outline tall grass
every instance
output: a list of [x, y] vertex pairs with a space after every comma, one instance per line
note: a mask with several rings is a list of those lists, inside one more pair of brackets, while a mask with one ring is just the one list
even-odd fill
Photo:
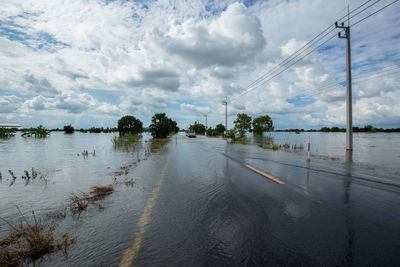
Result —
[[11, 129], [1, 128], [0, 129], [0, 138], [6, 138], [13, 137], [15, 135], [15, 131]]
[[66, 254], [68, 247], [76, 242], [76, 238], [70, 238], [67, 232], [62, 237], [60, 241], [56, 241], [54, 235], [56, 228], [55, 224], [44, 225], [41, 220], [36, 218], [34, 211], [32, 211], [33, 221], [29, 222], [27, 218], [22, 213], [18, 207], [17, 208], [21, 218], [19, 223], [14, 225], [4, 218], [0, 218], [7, 224], [8, 224], [13, 231], [8, 237], [0, 241], [0, 266], [16, 266], [22, 263], [23, 260], [29, 260], [32, 262], [40, 258], [46, 254], [61, 250]]
[[23, 132], [21, 136], [26, 137], [27, 137], [46, 138], [49, 134], [50, 136], [50, 131], [46, 130], [43, 126], [40, 126], [36, 128], [32, 128], [27, 130], [23, 130]]

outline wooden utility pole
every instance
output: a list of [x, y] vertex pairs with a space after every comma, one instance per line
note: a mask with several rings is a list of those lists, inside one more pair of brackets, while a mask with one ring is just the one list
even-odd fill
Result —
[[[346, 39], [346, 70], [347, 68], [346, 83], [347, 86], [346, 91], [346, 150], [353, 151], [353, 141], [352, 118], [352, 92], [351, 69], [351, 58], [350, 35], [350, 29], [349, 16], [348, 19], [348, 23], [345, 27], [343, 22], [339, 26], [337, 21], [335, 24], [336, 28], [344, 29], [345, 36], [341, 36], [341, 32], [338, 33], [338, 37], [342, 39]], [[348, 11], [349, 13], [349, 6]]]

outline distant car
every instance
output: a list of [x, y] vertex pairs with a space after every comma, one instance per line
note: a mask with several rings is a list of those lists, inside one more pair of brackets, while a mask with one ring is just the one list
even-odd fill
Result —
[[188, 131], [187, 133], [186, 131], [186, 136], [190, 138], [195, 138], [196, 137], [196, 133], [193, 131]]

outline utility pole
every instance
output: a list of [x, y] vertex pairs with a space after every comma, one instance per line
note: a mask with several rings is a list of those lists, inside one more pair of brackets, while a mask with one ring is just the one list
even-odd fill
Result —
[[225, 100], [226, 101], [221, 102], [226, 106], [225, 111], [226, 115], [225, 113], [226, 116], [225, 117], [225, 131], [227, 131], [228, 130], [227, 125], [227, 96]]
[[348, 8], [348, 23], [345, 27], [343, 22], [339, 26], [337, 21], [335, 24], [335, 28], [344, 29], [346, 35], [342, 36], [340, 31], [337, 36], [342, 39], [346, 39], [346, 70], [347, 68], [346, 83], [347, 86], [346, 91], [346, 150], [351, 151], [353, 150], [353, 141], [352, 118], [352, 92], [351, 69], [351, 59], [350, 36], [350, 32], [349, 11], [349, 5]]

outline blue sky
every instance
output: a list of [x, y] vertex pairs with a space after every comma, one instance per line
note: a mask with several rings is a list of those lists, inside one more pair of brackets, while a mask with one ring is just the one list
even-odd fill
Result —
[[[317, 34], [347, 13], [347, 4], [352, 10], [367, 1], [326, 1], [320, 0], [258, 1], [75, 1], [14, 0], [3, 3], [0, 12], [0, 123], [18, 123], [25, 127], [33, 127], [42, 124], [49, 128], [61, 127], [66, 124], [86, 128], [94, 126], [115, 127], [118, 119], [124, 115], [135, 115], [147, 126], [155, 112], [166, 112], [183, 129], [197, 120], [204, 122], [206, 113], [210, 127], [225, 121], [225, 110], [221, 102], [228, 96], [228, 123], [230, 128], [237, 113], [246, 113], [254, 117], [265, 114], [271, 115], [276, 128], [319, 128], [323, 126], [345, 126], [345, 40], [334, 38], [287, 70], [243, 94], [251, 83], [305, 44]], [[400, 45], [400, 4], [396, 3], [351, 28], [354, 124], [358, 126], [370, 124], [382, 127], [400, 127]], [[393, 1], [383, 0], [350, 20], [351, 24]]]

